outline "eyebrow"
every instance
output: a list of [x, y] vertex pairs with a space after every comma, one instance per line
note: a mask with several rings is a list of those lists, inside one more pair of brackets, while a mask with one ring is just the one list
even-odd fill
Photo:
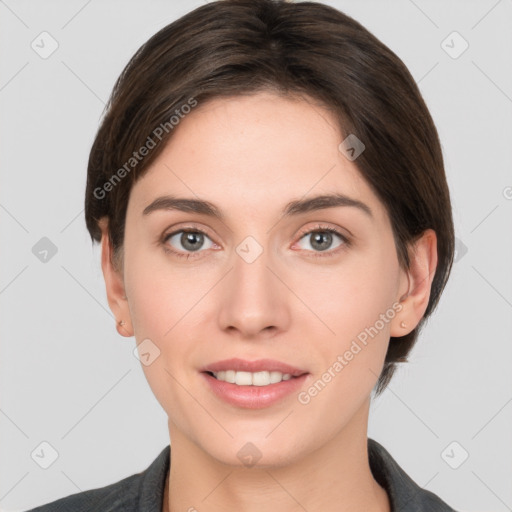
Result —
[[[307, 199], [296, 200], [289, 202], [281, 212], [284, 217], [294, 216], [300, 214], [318, 210], [336, 207], [353, 207], [360, 210], [372, 218], [372, 212], [369, 206], [358, 200], [349, 197], [343, 194], [337, 193], [320, 195]], [[175, 210], [206, 215], [220, 220], [224, 220], [224, 216], [220, 210], [215, 205], [208, 201], [197, 199], [176, 197], [167, 195], [158, 197], [143, 210], [143, 215], [148, 215], [154, 211], [163, 210]]]

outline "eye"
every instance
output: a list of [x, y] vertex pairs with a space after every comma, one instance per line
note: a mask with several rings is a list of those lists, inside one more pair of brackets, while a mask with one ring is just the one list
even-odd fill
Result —
[[[192, 229], [184, 229], [165, 235], [163, 241], [164, 247], [166, 251], [174, 253], [178, 256], [188, 257], [193, 253], [201, 252], [201, 249], [209, 249], [214, 247], [215, 245], [206, 233], [196, 228]], [[170, 244], [171, 248], [168, 247]]]
[[[326, 252], [325, 256], [338, 254], [337, 248], [344, 246], [348, 246], [349, 242], [348, 238], [335, 229], [330, 227], [323, 227], [319, 226], [302, 233], [298, 244], [301, 249], [311, 250], [314, 252], [319, 253]], [[315, 254], [315, 256], [324, 256], [324, 254]]]

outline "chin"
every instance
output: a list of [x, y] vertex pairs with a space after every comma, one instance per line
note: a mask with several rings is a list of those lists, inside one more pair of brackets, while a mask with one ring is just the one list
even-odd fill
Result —
[[[214, 459], [220, 463], [228, 466], [265, 469], [285, 467], [292, 463], [299, 458], [304, 451], [304, 443], [291, 439], [288, 435], [289, 445], [284, 444], [281, 439], [273, 439], [266, 437], [268, 434], [252, 435], [247, 433], [242, 436], [231, 438], [216, 442], [210, 445], [212, 438], [208, 439], [205, 444], [199, 444], [200, 448]], [[297, 447], [298, 443], [301, 447], [300, 453]]]

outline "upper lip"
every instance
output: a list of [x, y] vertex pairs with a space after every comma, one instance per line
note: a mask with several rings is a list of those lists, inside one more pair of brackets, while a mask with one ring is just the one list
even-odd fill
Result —
[[230, 370], [251, 372], [270, 371], [276, 371], [296, 377], [304, 374], [308, 372], [279, 361], [270, 359], [261, 359], [253, 361], [244, 360], [239, 358], [234, 358], [215, 362], [206, 366], [201, 369], [202, 372], [216, 372]]

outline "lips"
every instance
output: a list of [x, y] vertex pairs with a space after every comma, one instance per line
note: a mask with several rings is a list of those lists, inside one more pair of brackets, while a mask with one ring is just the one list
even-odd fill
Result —
[[273, 371], [285, 374], [289, 374], [293, 377], [298, 377], [308, 373], [307, 371], [276, 360], [268, 359], [261, 359], [254, 361], [250, 361], [238, 358], [231, 358], [233, 359], [224, 360], [213, 363], [203, 367], [200, 371], [204, 373], [210, 373], [231, 370], [249, 372], [253, 373], [265, 371], [271, 372]]
[[300, 376], [291, 378], [280, 382], [263, 386], [247, 385], [239, 385], [219, 380], [214, 377], [208, 372], [202, 372], [200, 375], [204, 383], [211, 392], [219, 399], [233, 407], [244, 409], [254, 409], [252, 410], [267, 408], [279, 403], [283, 400], [289, 399], [296, 394], [302, 389], [310, 375], [305, 373]]

